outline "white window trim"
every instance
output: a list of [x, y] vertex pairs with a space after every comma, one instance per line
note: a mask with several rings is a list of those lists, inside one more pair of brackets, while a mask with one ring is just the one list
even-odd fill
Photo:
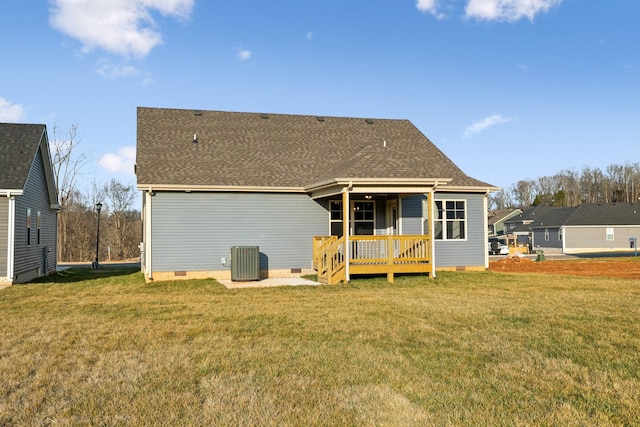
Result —
[[615, 239], [615, 232], [613, 227], [606, 227], [606, 231], [605, 229], [606, 235], [606, 241], [614, 241]]
[[[433, 222], [433, 226], [434, 234], [433, 239], [439, 241], [445, 241], [458, 242], [467, 241], [468, 239], [469, 228], [468, 227], [468, 199], [434, 199], [433, 211], [434, 217]], [[463, 221], [464, 225], [464, 238], [447, 238], [446, 233], [447, 228], [446, 225], [447, 220], [445, 213], [445, 218], [441, 219], [437, 219], [438, 210], [437, 206], [437, 202], [442, 202], [444, 207], [446, 207], [446, 202], [464, 202], [464, 217]], [[438, 221], [443, 223], [443, 238], [439, 239], [435, 237], [435, 225]], [[446, 209], [443, 210], [446, 212]]]

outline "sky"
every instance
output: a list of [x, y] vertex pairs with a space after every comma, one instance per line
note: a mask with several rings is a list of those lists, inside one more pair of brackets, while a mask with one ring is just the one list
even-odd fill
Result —
[[608, 165], [640, 162], [640, 0], [219, 0], [7, 0], [0, 15], [0, 122], [45, 123], [51, 136], [54, 123], [64, 131], [77, 123], [81, 139], [77, 149], [90, 157], [83, 170], [82, 182], [106, 183], [112, 178], [135, 186], [136, 106], [372, 118], [408, 119], [468, 175], [505, 189], [519, 181], [587, 167], [605, 169]]

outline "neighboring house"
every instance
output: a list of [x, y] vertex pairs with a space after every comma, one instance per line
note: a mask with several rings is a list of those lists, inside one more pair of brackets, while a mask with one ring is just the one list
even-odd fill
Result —
[[620, 251], [630, 251], [630, 239], [640, 239], [640, 204], [617, 203], [605, 204], [590, 203], [571, 208], [554, 208], [531, 224], [532, 236], [532, 244], [535, 249], [542, 249], [546, 252], [555, 253], [578, 253]]
[[531, 224], [554, 208], [544, 205], [536, 205], [524, 209], [518, 214], [512, 217], [504, 222], [504, 232], [507, 238], [507, 241], [510, 246], [531, 247], [532, 235]]
[[49, 151], [47, 133], [45, 125], [0, 123], [0, 283], [21, 283], [56, 271], [57, 241], [57, 213], [59, 208]]
[[519, 209], [495, 209], [497, 210], [490, 211], [488, 215], [488, 235], [490, 238], [493, 237], [503, 236], [505, 233], [505, 228], [504, 223], [510, 219], [523, 212]]
[[317, 272], [321, 282], [338, 283], [358, 274], [387, 274], [391, 282], [396, 273], [428, 273], [432, 278], [437, 269], [486, 269], [488, 265], [487, 222], [487, 196], [495, 187], [466, 175], [408, 120], [373, 119], [150, 108], [139, 107], [137, 111], [137, 186], [143, 193], [143, 217], [142, 268], [147, 280], [206, 277], [221, 279], [233, 278], [232, 247], [259, 248], [260, 277], [292, 276]]

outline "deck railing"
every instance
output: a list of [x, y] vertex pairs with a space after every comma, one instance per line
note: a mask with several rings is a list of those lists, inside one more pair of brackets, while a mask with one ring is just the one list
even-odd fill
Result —
[[[387, 274], [389, 282], [393, 282], [395, 273], [431, 273], [431, 261], [432, 261], [429, 236], [423, 235], [408, 235], [368, 236], [358, 235], [349, 237], [349, 274]], [[344, 280], [346, 276], [344, 253], [344, 238], [339, 239], [335, 236], [314, 238], [314, 267], [318, 272], [319, 280], [326, 283]], [[335, 276], [331, 279], [327, 276], [329, 269]], [[341, 271], [342, 278], [338, 280], [339, 276], [334, 273]]]

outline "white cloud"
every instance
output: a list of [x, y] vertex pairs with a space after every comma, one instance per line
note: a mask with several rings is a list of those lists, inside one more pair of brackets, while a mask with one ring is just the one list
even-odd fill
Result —
[[512, 121], [512, 119], [499, 114], [496, 114], [474, 123], [467, 128], [464, 133], [464, 137], [466, 138], [470, 137], [475, 134], [482, 132], [488, 128], [498, 124], [505, 123]]
[[121, 173], [130, 175], [134, 175], [134, 167], [136, 151], [135, 146], [126, 146], [119, 149], [117, 153], [107, 153], [98, 160], [98, 164], [107, 171], [113, 173]]
[[442, 13], [440, 13], [437, 7], [442, 0], [416, 0], [416, 8], [421, 12], [426, 13], [430, 13], [438, 19], [442, 19], [446, 16]]
[[434, 14], [436, 13], [436, 0], [417, 0], [416, 6], [418, 10], [422, 12], [426, 12]]
[[96, 48], [127, 57], [144, 57], [156, 46], [162, 42], [162, 38], [151, 15], [151, 11], [156, 11], [163, 15], [185, 20], [190, 16], [195, 0], [51, 0], [50, 22], [51, 26], [81, 42], [83, 46], [83, 52], [88, 52]]
[[519, 71], [528, 72], [529, 70], [529, 69], [528, 65], [521, 63], [517, 65], [517, 67]]
[[237, 48], [236, 56], [238, 60], [243, 61], [249, 60], [252, 54], [253, 53], [249, 50], [239, 48], [238, 50]]
[[132, 77], [139, 76], [140, 73], [135, 66], [129, 65], [116, 65], [112, 63], [105, 59], [98, 60], [97, 68], [97, 72], [102, 76], [108, 79], [112, 79], [128, 77]]
[[[547, 12], [553, 7], [561, 4], [565, 0], [466, 0], [465, 15], [466, 18], [490, 21], [502, 21], [513, 22], [525, 17], [532, 21], [536, 15]], [[440, 11], [445, 8], [449, 10], [453, 8], [460, 0], [416, 0], [416, 8], [423, 13], [430, 13], [440, 20], [446, 16]]]
[[313, 36], [313, 34], [310, 30], [308, 33], [307, 31], [307, 40], [312, 40]]
[[24, 116], [24, 107], [19, 104], [14, 104], [10, 102], [3, 98], [0, 98], [0, 122], [17, 122], [22, 120]]
[[532, 21], [537, 14], [546, 12], [553, 7], [561, 4], [563, 0], [468, 0], [465, 12], [466, 17], [480, 20], [513, 22], [525, 17]]

